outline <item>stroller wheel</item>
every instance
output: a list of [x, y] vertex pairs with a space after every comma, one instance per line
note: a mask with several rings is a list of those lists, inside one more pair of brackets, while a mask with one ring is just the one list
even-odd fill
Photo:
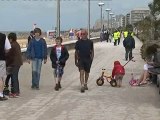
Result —
[[113, 79], [110, 81], [110, 85], [113, 87], [116, 87], [117, 85], [117, 83], [115, 79]]
[[104, 79], [100, 77], [101, 78], [98, 78], [96, 82], [98, 86], [102, 86], [104, 83]]

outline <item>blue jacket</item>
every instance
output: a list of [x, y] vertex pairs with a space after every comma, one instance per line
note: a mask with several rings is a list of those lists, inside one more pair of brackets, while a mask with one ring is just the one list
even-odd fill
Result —
[[[34, 59], [35, 57], [35, 48], [34, 50], [35, 46], [35, 43], [36, 41], [34, 37], [29, 43], [28, 47], [27, 48], [27, 52], [26, 53], [27, 59]], [[40, 38], [39, 42], [41, 42], [41, 44], [42, 54], [41, 59], [47, 59], [47, 46], [45, 40], [42, 38]]]

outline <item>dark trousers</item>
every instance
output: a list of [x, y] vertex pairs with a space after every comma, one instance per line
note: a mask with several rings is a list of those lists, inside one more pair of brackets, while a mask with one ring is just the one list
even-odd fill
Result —
[[118, 46], [120, 43], [120, 38], [118, 38]]
[[114, 42], [114, 46], [118, 45], [117, 44], [117, 41], [119, 40], [115, 40]]
[[128, 60], [128, 56], [130, 61], [132, 58], [132, 48], [125, 48], [126, 53], [125, 54], [125, 59]]
[[19, 86], [19, 82], [18, 77], [20, 66], [14, 66], [13, 68], [13, 72], [11, 76], [11, 81], [13, 82], [10, 82], [14, 84], [12, 84], [11, 93], [20, 93]]
[[[7, 87], [8, 89], [9, 85], [9, 81], [12, 75], [13, 74], [9, 74], [8, 76], [7, 74], [7, 77], [5, 81], [5, 87]], [[13, 83], [12, 82], [11, 80], [11, 87]]]

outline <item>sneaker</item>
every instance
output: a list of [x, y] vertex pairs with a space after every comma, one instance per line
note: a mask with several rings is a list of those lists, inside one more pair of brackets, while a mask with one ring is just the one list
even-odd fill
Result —
[[86, 90], [88, 90], [88, 88], [87, 84], [84, 84], [85, 91]]
[[35, 87], [36, 90], [40, 90], [40, 88], [39, 87]]
[[61, 88], [62, 88], [60, 82], [58, 82], [58, 87]]
[[59, 88], [58, 84], [56, 84], [55, 89], [57, 92], [59, 89]]
[[9, 96], [11, 98], [17, 98], [18, 97], [16, 93], [10, 93]]
[[31, 89], [35, 89], [36, 87], [32, 85], [31, 88]]
[[83, 87], [81, 87], [81, 93], [84, 93], [85, 92], [85, 88]]
[[8, 98], [4, 96], [2, 97], [0, 97], [0, 101], [4, 101], [9, 99]]
[[9, 91], [8, 87], [5, 87], [3, 91], [4, 96], [5, 95], [9, 95], [10, 91]]

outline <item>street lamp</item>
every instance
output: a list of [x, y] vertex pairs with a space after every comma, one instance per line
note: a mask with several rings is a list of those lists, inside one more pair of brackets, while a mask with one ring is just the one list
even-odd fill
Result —
[[56, 33], [56, 37], [60, 36], [60, 0], [57, 0], [57, 27], [56, 31], [57, 29]]
[[106, 13], [107, 11], [108, 17], [108, 30], [109, 28], [109, 12], [112, 10], [110, 9], [105, 9]]
[[88, 0], [88, 37], [90, 40], [90, 0]]
[[112, 16], [115, 14], [113, 13], [109, 13], [111, 17], [111, 35], [112, 33]]
[[100, 6], [101, 10], [101, 32], [102, 30], [102, 8], [104, 4], [105, 3], [101, 2], [97, 4]]

